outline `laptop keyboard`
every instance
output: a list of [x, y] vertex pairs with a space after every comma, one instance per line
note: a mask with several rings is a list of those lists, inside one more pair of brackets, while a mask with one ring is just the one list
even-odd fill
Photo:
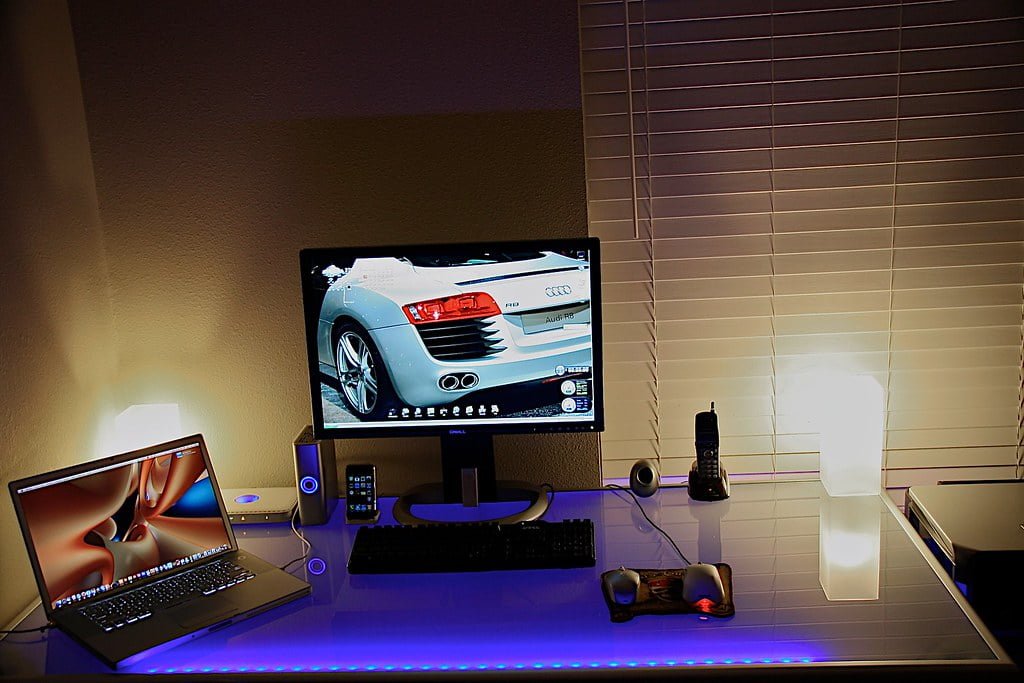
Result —
[[111, 631], [150, 617], [154, 609], [166, 609], [202, 595], [209, 595], [254, 578], [255, 574], [224, 558], [191, 570], [126, 592], [79, 609], [81, 613], [106, 631]]

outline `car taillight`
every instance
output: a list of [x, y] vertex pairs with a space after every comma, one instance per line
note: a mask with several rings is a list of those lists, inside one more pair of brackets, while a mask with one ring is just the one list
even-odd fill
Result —
[[500, 309], [492, 297], [486, 293], [478, 292], [446, 297], [408, 304], [403, 307], [403, 311], [411, 323], [415, 325], [468, 318], [481, 318], [500, 314]]

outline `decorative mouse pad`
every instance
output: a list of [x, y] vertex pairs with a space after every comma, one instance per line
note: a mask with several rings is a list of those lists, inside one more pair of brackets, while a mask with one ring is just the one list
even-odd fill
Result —
[[[702, 601], [692, 605], [683, 600], [681, 591], [687, 568], [671, 569], [634, 569], [641, 576], [635, 601], [628, 605], [614, 603], [602, 589], [612, 622], [622, 622], [631, 620], [635, 615], [652, 614], [676, 614], [691, 613], [722, 618], [730, 617], [735, 614], [735, 607], [733, 603], [731, 566], [724, 563], [716, 563], [722, 583], [723, 591], [723, 600], [717, 604], [712, 604]], [[615, 569], [602, 573], [602, 579]]]

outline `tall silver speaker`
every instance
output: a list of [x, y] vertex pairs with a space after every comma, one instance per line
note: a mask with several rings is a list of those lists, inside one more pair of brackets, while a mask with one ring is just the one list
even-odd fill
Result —
[[294, 452], [299, 521], [304, 526], [326, 524], [338, 503], [337, 468], [334, 443], [333, 439], [319, 440], [314, 438], [312, 426], [306, 426], [295, 439], [293, 446]]

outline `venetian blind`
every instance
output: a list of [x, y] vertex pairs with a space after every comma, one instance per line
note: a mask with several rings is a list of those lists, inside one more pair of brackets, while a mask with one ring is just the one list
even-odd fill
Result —
[[667, 0], [580, 0], [581, 53], [590, 232], [603, 240], [607, 429], [602, 438], [603, 476], [623, 478], [638, 457], [659, 458], [664, 475], [685, 475], [693, 458], [693, 417], [714, 399], [721, 426], [723, 463], [733, 477], [817, 477], [818, 435], [813, 416], [822, 381], [845, 374], [874, 376], [883, 390], [885, 422], [884, 478], [891, 489], [940, 480], [1013, 477], [1019, 474], [1024, 253], [1024, 5], [1011, 0], [905, 2], [858, 0], [691, 1]]

